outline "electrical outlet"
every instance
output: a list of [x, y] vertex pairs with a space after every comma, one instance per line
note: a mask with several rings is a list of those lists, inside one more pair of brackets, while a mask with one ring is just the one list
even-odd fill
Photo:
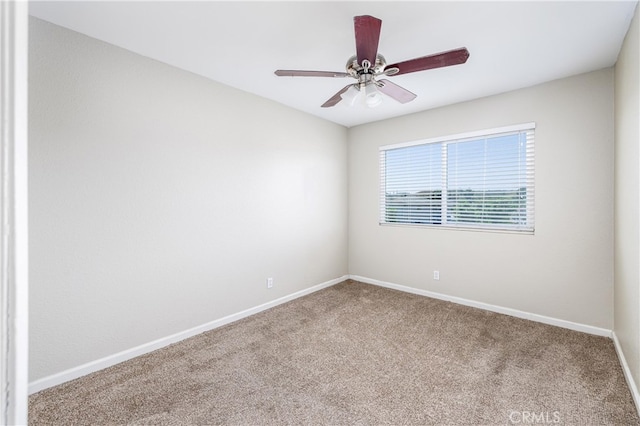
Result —
[[439, 271], [435, 270], [433, 272], [433, 279], [435, 280], [439, 280], [440, 278]]
[[267, 288], [272, 288], [273, 286], [273, 278], [267, 278]]

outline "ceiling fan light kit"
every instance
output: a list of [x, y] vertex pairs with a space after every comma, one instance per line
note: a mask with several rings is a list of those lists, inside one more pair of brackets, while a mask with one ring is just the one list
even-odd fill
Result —
[[411, 101], [418, 96], [404, 88], [385, 79], [378, 80], [379, 77], [388, 77], [431, 69], [461, 64], [465, 63], [470, 55], [465, 47], [388, 65], [384, 57], [378, 53], [378, 46], [382, 21], [372, 16], [364, 15], [354, 17], [354, 28], [356, 44], [356, 54], [347, 61], [346, 72], [291, 70], [275, 70], [276, 76], [302, 77], [330, 77], [334, 78], [351, 77], [357, 80], [357, 83], [347, 85], [321, 105], [323, 108], [332, 107], [342, 101], [349, 106], [357, 105], [359, 98], [364, 98], [364, 105], [373, 108], [383, 103], [383, 94], [403, 104]]
[[365, 86], [365, 101], [367, 106], [371, 108], [378, 106], [382, 103], [383, 99], [381, 93], [377, 89], [375, 83], [370, 83]]
[[340, 95], [345, 104], [351, 107], [355, 105], [360, 98], [360, 92], [359, 85], [355, 84], [351, 84], [345, 92]]

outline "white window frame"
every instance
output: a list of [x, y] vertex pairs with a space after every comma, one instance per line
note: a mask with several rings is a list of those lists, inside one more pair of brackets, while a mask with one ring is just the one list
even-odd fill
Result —
[[[379, 146], [380, 170], [379, 217], [379, 224], [386, 226], [405, 226], [445, 229], [456, 229], [533, 234], [535, 230], [535, 186], [534, 182], [535, 174], [534, 135], [536, 126], [534, 122], [482, 130], [395, 144]], [[447, 148], [449, 144], [519, 133], [526, 133], [527, 137], [526, 144], [526, 154], [529, 160], [530, 166], [529, 170], [530, 178], [526, 180], [527, 201], [526, 214], [526, 226], [497, 225], [474, 223], [447, 223], [447, 163], [448, 159]], [[442, 156], [441, 163], [442, 171], [441, 224], [418, 224], [398, 222], [387, 222], [386, 187], [385, 152], [392, 150], [402, 148], [431, 144], [442, 143]]]

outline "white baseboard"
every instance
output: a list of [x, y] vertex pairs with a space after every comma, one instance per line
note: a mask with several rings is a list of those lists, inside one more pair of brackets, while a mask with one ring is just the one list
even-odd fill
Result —
[[100, 370], [150, 352], [199, 334], [225, 325], [303, 296], [334, 285], [348, 279], [442, 300], [499, 313], [600, 336], [613, 337], [626, 377], [637, 405], [640, 406], [637, 389], [631, 377], [617, 340], [611, 330], [581, 324], [485, 303], [401, 285], [355, 275], [345, 275], [249, 309], [207, 323], [100, 359], [39, 379], [29, 383], [29, 395]]
[[29, 395], [100, 370], [161, 348], [199, 334], [228, 324], [290, 301], [342, 282], [348, 279], [348, 275], [340, 277], [291, 294], [246, 310], [221, 318], [196, 327], [117, 353], [31, 382], [29, 386]]
[[621, 365], [625, 379], [629, 388], [637, 410], [640, 415], [640, 394], [637, 387], [634, 379], [632, 375], [625, 357], [621, 346], [616, 334], [614, 330], [612, 333], [612, 337], [617, 355]]
[[410, 287], [355, 275], [350, 275], [349, 278], [353, 280], [401, 291], [447, 301], [458, 304], [477, 308], [511, 316], [530, 320], [595, 335], [608, 337], [612, 336], [612, 330], [587, 325], [559, 319], [522, 311], [515, 309], [498, 306], [476, 301], [425, 290]]

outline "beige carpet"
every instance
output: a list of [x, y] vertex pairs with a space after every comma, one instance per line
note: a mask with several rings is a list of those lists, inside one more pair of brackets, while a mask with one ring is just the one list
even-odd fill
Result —
[[611, 340], [370, 285], [348, 281], [221, 328], [31, 396], [29, 413], [31, 425], [161, 424], [165, 425], [218, 424], [258, 425], [262, 424], [419, 425], [517, 424], [632, 425], [640, 424]]

